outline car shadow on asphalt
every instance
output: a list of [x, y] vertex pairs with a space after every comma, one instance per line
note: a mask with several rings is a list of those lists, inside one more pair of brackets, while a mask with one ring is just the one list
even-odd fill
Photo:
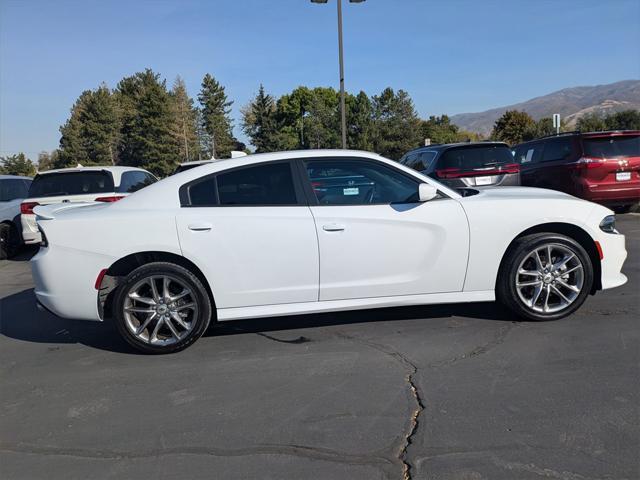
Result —
[[[254, 333], [268, 336], [264, 332], [353, 324], [454, 317], [474, 318], [489, 321], [514, 321], [514, 316], [495, 303], [470, 303], [423, 306], [383, 308], [378, 309], [276, 317], [223, 322], [210, 329], [204, 336], [221, 336]], [[70, 320], [59, 318], [50, 313], [37, 308], [33, 289], [28, 289], [0, 299], [0, 334], [9, 338], [36, 343], [67, 344], [80, 343], [94, 348], [123, 353], [137, 353], [119, 335], [111, 321], [99, 322]], [[304, 343], [304, 337], [300, 337], [287, 343]]]

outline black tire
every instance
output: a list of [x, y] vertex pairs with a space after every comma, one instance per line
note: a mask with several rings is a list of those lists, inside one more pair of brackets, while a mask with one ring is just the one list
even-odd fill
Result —
[[[500, 267], [496, 284], [496, 292], [497, 300], [514, 313], [520, 317], [528, 320], [541, 321], [556, 320], [568, 316], [577, 310], [584, 302], [591, 290], [594, 280], [593, 265], [590, 257], [581, 245], [570, 237], [554, 233], [540, 233], [526, 236], [516, 240], [507, 251]], [[537, 248], [541, 248], [548, 243], [562, 246], [575, 255], [582, 265], [582, 287], [573, 301], [559, 312], [543, 312], [535, 311], [531, 306], [526, 304], [518, 293], [516, 283], [519, 267], [526, 257]], [[561, 298], [557, 296], [557, 301]]]
[[[118, 331], [125, 341], [138, 351], [149, 354], [164, 354], [178, 352], [190, 346], [206, 331], [211, 320], [212, 312], [212, 302], [205, 287], [195, 274], [183, 267], [169, 262], [155, 262], [139, 267], [131, 272], [117, 288], [113, 302], [113, 317]], [[130, 329], [130, 323], [127, 319], [125, 312], [125, 303], [130, 298], [129, 293], [131, 289], [142, 282], [151, 278], [156, 278], [166, 276], [188, 288], [193, 293], [189, 295], [189, 301], [195, 304], [197, 309], [192, 314], [190, 331], [185, 330], [180, 332], [187, 334], [177, 342], [166, 345], [154, 345], [149, 341], [152, 337], [150, 332], [151, 326], [144, 331], [150, 330], [147, 334], [149, 338], [145, 341], [134, 334]], [[149, 306], [151, 310], [157, 307]], [[176, 327], [175, 321], [172, 325]]]
[[629, 213], [634, 205], [632, 204], [628, 204], [630, 205], [626, 205], [616, 206], [612, 207], [615, 213], [620, 214], [624, 214]]
[[19, 240], [18, 233], [14, 225], [6, 223], [2, 223], [0, 226], [0, 260], [11, 258], [14, 256], [18, 249]]

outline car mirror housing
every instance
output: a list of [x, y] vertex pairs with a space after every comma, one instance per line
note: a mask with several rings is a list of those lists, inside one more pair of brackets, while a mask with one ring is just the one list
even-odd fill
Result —
[[427, 183], [421, 183], [418, 188], [418, 196], [420, 202], [426, 202], [436, 197], [438, 193], [437, 188]]

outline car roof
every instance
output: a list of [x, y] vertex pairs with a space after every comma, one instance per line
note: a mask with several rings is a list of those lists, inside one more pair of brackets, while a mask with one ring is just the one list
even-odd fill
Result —
[[120, 174], [126, 171], [147, 171], [138, 167], [122, 166], [80, 166], [78, 167], [74, 167], [58, 169], [47, 170], [39, 172], [38, 171], [38, 175], [43, 175], [55, 173], [69, 173], [87, 171], [107, 171]]
[[32, 177], [25, 176], [11, 175], [0, 175], [0, 180], [11, 179], [15, 179], [32, 180]]
[[184, 166], [199, 165], [216, 162], [216, 161], [220, 161], [220, 159], [209, 159], [205, 160], [189, 161], [180, 163], [180, 166]]
[[538, 142], [551, 140], [557, 138], [585, 137], [590, 138], [624, 136], [633, 136], [640, 135], [640, 130], [611, 130], [605, 131], [582, 132], [578, 131], [566, 132], [562, 132], [558, 134], [554, 134], [548, 135], [514, 145], [513, 148], [519, 147], [519, 146]]
[[[254, 154], [212, 162], [194, 169], [189, 169], [167, 177], [134, 193], [126, 199], [114, 203], [112, 207], [116, 209], [145, 206], [149, 208], [172, 208], [177, 198], [177, 192], [180, 187], [194, 180], [210, 175], [240, 167], [250, 166], [265, 163], [290, 160], [302, 160], [311, 159], [320, 161], [334, 159], [338, 157], [351, 157], [376, 160], [391, 165], [408, 173], [413, 176], [422, 177], [424, 182], [428, 183], [436, 181], [399, 163], [371, 152], [356, 150], [334, 149], [320, 149], [316, 150], [300, 150]], [[459, 194], [453, 189], [437, 182], [440, 189], [453, 198], [460, 198]]]
[[446, 150], [453, 148], [458, 148], [484, 146], [509, 146], [505, 142], [495, 141], [481, 141], [477, 142], [461, 142], [445, 144], [438, 144], [422, 146], [408, 152], [407, 154], [416, 152], [425, 151], [434, 151], [438, 152]]

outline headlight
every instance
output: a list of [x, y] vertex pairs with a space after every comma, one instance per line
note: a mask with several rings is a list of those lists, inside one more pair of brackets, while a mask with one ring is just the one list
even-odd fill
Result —
[[615, 215], [610, 215], [608, 216], [607, 216], [601, 221], [599, 226], [601, 230], [607, 233], [616, 234], [620, 233], [616, 230], [615, 219]]

